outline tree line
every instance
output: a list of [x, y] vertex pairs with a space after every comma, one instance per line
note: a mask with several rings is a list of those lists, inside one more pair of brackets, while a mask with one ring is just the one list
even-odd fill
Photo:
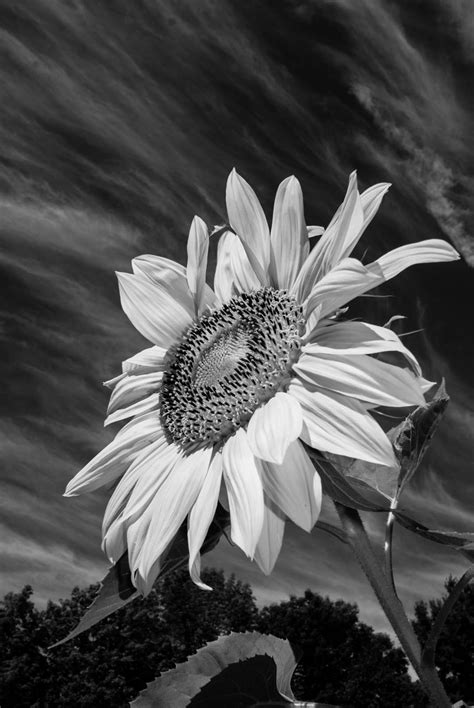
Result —
[[[203, 592], [191, 582], [186, 570], [177, 571], [159, 583], [147, 598], [136, 600], [73, 640], [54, 649], [47, 649], [73, 629], [97, 593], [97, 584], [85, 589], [74, 588], [69, 598], [49, 603], [44, 610], [37, 609], [31, 598], [33, 591], [28, 585], [19, 593], [8, 593], [0, 603], [0, 705], [4, 708], [53, 708], [65, 706], [83, 708], [118, 708], [127, 706], [151, 680], [221, 634], [254, 630], [289, 639], [301, 657], [293, 679], [293, 691], [300, 700], [325, 702], [358, 708], [423, 708], [427, 703], [420, 686], [410, 679], [406, 657], [389, 639], [358, 619], [358, 606], [340, 600], [334, 601], [308, 590], [302, 596], [258, 609], [250, 586], [231, 576], [226, 578], [221, 570], [206, 569], [201, 576], [214, 592]], [[447, 624], [438, 649], [438, 666], [441, 677], [452, 700], [474, 701], [473, 661], [474, 657], [474, 588], [468, 587]], [[414, 627], [421, 641], [425, 640], [441, 605], [441, 599], [415, 605]], [[455, 581], [450, 578], [445, 585], [448, 591]]]

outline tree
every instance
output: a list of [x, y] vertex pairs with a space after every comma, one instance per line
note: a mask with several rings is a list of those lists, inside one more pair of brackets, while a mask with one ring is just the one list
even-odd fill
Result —
[[301, 656], [293, 683], [294, 694], [300, 699], [340, 704], [363, 708], [398, 708], [421, 707], [427, 705], [423, 694], [417, 685], [412, 683], [407, 673], [407, 661], [401, 649], [394, 648], [388, 636], [374, 633], [373, 629], [359, 621], [357, 606], [341, 601], [334, 602], [307, 589], [303, 597], [291, 597], [289, 601], [263, 608], [259, 616], [258, 629], [289, 640]]
[[[441, 679], [450, 697], [453, 702], [462, 701], [468, 704], [474, 703], [474, 586], [471, 584], [465, 588], [447, 619], [437, 647], [436, 656], [436, 665]], [[445, 597], [438, 599], [433, 599], [428, 602], [421, 601], [415, 604], [415, 618], [413, 625], [421, 644], [424, 645], [430, 633], [433, 623], [443, 604]], [[448, 595], [456, 584], [456, 579], [449, 577], [444, 584]]]
[[36, 610], [30, 598], [33, 592], [32, 587], [27, 584], [20, 593], [8, 593], [5, 597], [0, 608], [0, 705], [15, 705], [9, 702], [9, 695], [17, 695], [16, 687], [21, 685], [21, 700], [17, 701], [16, 706], [33, 706], [42, 689], [43, 678], [47, 669], [47, 661], [40, 648], [47, 640], [42, 621], [41, 613]]
[[47, 647], [64, 637], [76, 624], [96, 594], [97, 586], [92, 586], [86, 590], [74, 589], [69, 599], [49, 603], [44, 611], [37, 611], [30, 599], [32, 591], [28, 585], [21, 593], [6, 595], [0, 614], [2, 637], [0, 687], [0, 705], [4, 708], [29, 706], [108, 707], [128, 706], [128, 702], [159, 673], [173, 666], [208, 641], [216, 639], [219, 634], [252, 628], [257, 611], [250, 587], [232, 577], [225, 579], [221, 571], [209, 570], [202, 573], [203, 580], [213, 588], [213, 592], [204, 592], [193, 584], [185, 570], [174, 573], [161, 581], [147, 598], [135, 601], [70, 642], [48, 652]]

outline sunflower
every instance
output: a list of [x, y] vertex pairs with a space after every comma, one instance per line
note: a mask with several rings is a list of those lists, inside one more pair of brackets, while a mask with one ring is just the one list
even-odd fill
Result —
[[[401, 407], [422, 405], [427, 386], [416, 359], [390, 328], [342, 319], [348, 302], [417, 263], [451, 261], [460, 256], [443, 240], [428, 240], [396, 248], [368, 265], [349, 256], [380, 206], [389, 184], [377, 184], [359, 195], [355, 172], [351, 175], [344, 201], [325, 230], [305, 225], [302, 191], [296, 177], [286, 178], [277, 189], [271, 230], [253, 189], [233, 170], [228, 179], [226, 194], [229, 226], [219, 238], [213, 290], [206, 282], [209, 230], [198, 216], [192, 221], [187, 246], [187, 267], [163, 257], [144, 255], [132, 260], [133, 273], [117, 273], [124, 314], [152, 345], [123, 362], [123, 373], [108, 383], [113, 387], [106, 424], [131, 419], [118, 433], [113, 441], [79, 472], [66, 487], [66, 497], [90, 491], [118, 481], [106, 509], [103, 524], [103, 551], [115, 563], [127, 549], [133, 582], [141, 593], [148, 593], [160, 571], [160, 561], [187, 516], [190, 576], [200, 587], [200, 550], [219, 501], [230, 511], [231, 539], [268, 574], [280, 552], [286, 518], [309, 532], [317, 521], [321, 505], [321, 482], [303, 444], [319, 451], [392, 467], [397, 465], [392, 445], [371, 412], [379, 406]], [[373, 355], [393, 351], [402, 356], [405, 366], [395, 366]], [[321, 236], [310, 251], [309, 237]]]

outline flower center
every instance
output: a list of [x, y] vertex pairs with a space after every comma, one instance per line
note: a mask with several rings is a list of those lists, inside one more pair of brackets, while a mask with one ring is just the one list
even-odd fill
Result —
[[300, 339], [304, 328], [301, 306], [284, 291], [265, 288], [233, 298], [219, 309], [205, 315], [189, 328], [178, 346], [172, 352], [163, 378], [160, 399], [160, 414], [163, 428], [174, 442], [185, 448], [219, 443], [247, 423], [255, 410], [280, 390], [286, 389], [292, 376], [291, 368], [299, 356]]

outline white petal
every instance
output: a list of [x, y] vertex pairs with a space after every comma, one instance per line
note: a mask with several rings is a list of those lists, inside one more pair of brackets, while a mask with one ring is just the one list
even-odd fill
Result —
[[432, 382], [423, 378], [424, 377], [420, 377], [418, 380], [421, 390], [425, 393], [431, 389], [436, 383], [437, 382]]
[[322, 354], [318, 351], [317, 345], [307, 345], [298, 362], [293, 366], [294, 372], [312, 386], [332, 391], [373, 404], [375, 406], [390, 406], [401, 407], [413, 405], [424, 405], [424, 399], [416, 376], [409, 371], [365, 355], [345, 356]]
[[397, 275], [406, 268], [419, 263], [440, 262], [446, 262], [459, 259], [459, 255], [447, 242], [436, 239], [432, 239], [400, 247], [389, 252], [367, 266], [363, 266], [359, 261], [351, 258], [346, 258], [318, 282], [309, 295], [306, 311], [308, 316], [317, 305], [322, 305], [322, 317], [345, 305], [349, 301]]
[[165, 283], [169, 285], [182, 281], [179, 287], [180, 291], [186, 283], [186, 270], [183, 265], [173, 260], [160, 256], [146, 254], [132, 259], [132, 269], [134, 274], [143, 274], [153, 281], [161, 285]]
[[321, 391], [309, 391], [297, 380], [290, 385], [289, 393], [295, 396], [302, 406], [304, 421], [301, 439], [312, 447], [323, 452], [329, 452], [380, 464], [390, 467], [398, 464], [391, 444], [382, 429], [357, 400], [331, 393], [327, 395]]
[[271, 267], [276, 287], [287, 290], [294, 282], [298, 274], [303, 258], [303, 250], [308, 238], [304, 215], [302, 190], [296, 177], [292, 176], [280, 183], [275, 200], [271, 233]]
[[[112, 495], [107, 505], [102, 525], [103, 542], [102, 547], [111, 562], [118, 560], [125, 550], [126, 544], [126, 534], [128, 526], [138, 518], [148, 506], [163, 478], [168, 474], [178, 459], [178, 455], [175, 447], [169, 445], [164, 437], [149, 445], [141, 451], [119, 482]], [[137, 488], [138, 492], [139, 503], [137, 503]]]
[[225, 443], [223, 450], [223, 458], [224, 478], [228, 495], [231, 520], [231, 538], [251, 559], [254, 555], [256, 546], [261, 534], [263, 523], [264, 508], [262, 484], [256, 460], [250, 449], [245, 431], [241, 428]]
[[158, 456], [165, 451], [168, 446], [166, 439], [163, 435], [161, 438], [143, 448], [137, 455], [132, 463], [119, 481], [112, 494], [107, 504], [102, 523], [102, 531], [104, 536], [111, 525], [124, 511], [126, 504], [135, 485], [138, 481], [143, 473], [143, 462], [147, 463]]
[[322, 496], [319, 476], [300, 441], [296, 440], [289, 447], [283, 463], [279, 465], [266, 462], [262, 463], [262, 481], [265, 492], [280, 509], [296, 524], [308, 532], [312, 529], [320, 514]]
[[217, 260], [214, 281], [214, 287], [216, 294], [222, 303], [227, 302], [234, 296], [244, 292], [250, 292], [258, 289], [262, 286], [251, 266], [242, 243], [237, 235], [227, 230], [219, 239], [218, 246]]
[[209, 244], [209, 236], [207, 227], [203, 220], [195, 216], [191, 225], [187, 245], [187, 256], [188, 256], [186, 273], [189, 289], [194, 299], [196, 316], [199, 316], [204, 308], [204, 292], [205, 286]]
[[142, 546], [136, 559], [133, 552], [130, 561], [133, 565], [133, 570], [136, 574], [135, 578], [136, 586], [142, 593], [147, 594], [151, 588], [155, 579], [153, 571], [157, 561], [175, 536], [180, 526], [195, 502], [204, 481], [212, 457], [212, 448], [204, 448], [196, 451], [178, 462], [171, 473], [163, 482], [145, 513], [148, 523]]
[[200, 580], [200, 551], [213, 518], [217, 507], [222, 477], [222, 456], [221, 452], [216, 452], [211, 462], [197, 499], [188, 516], [189, 573], [193, 582], [203, 589], [212, 589], [207, 585]]
[[150, 425], [155, 427], [157, 432], [156, 439], [157, 439], [163, 435], [163, 430], [162, 432], [159, 416], [154, 411], [135, 417], [116, 433], [116, 440], [120, 439], [123, 437], [128, 436], [135, 431], [139, 434], [144, 430], [146, 430]]
[[93, 458], [69, 483], [65, 491], [65, 496], [75, 496], [79, 494], [92, 491], [113, 481], [123, 473], [133, 461], [141, 449], [163, 435], [156, 412], [153, 416], [143, 416], [135, 420], [119, 432], [114, 440]]
[[[362, 206], [364, 213], [364, 221], [363, 230], [361, 233], [368, 227], [378, 210], [385, 194], [386, 194], [391, 186], [391, 183], [379, 183], [367, 189], [360, 195]], [[349, 256], [350, 251], [348, 253]]]
[[104, 426], [124, 420], [133, 416], [138, 416], [157, 409], [159, 404], [159, 393], [155, 393], [150, 395], [123, 408], [119, 408], [109, 415], [107, 417], [104, 422]]
[[167, 291], [144, 276], [121, 273], [117, 273], [119, 283], [121, 302], [123, 310], [137, 330], [154, 344], [167, 348], [176, 342], [182, 333], [192, 322], [192, 312], [182, 307]]
[[186, 273], [186, 269], [180, 264], [168, 258], [146, 254], [133, 259], [132, 262], [132, 269], [135, 274], [146, 278], [164, 290], [192, 316], [194, 312], [194, 298], [189, 288]]
[[[420, 365], [412, 353], [404, 346], [396, 333], [386, 327], [381, 327], [362, 322], [349, 321], [332, 323], [328, 326], [316, 327], [307, 338], [314, 346], [315, 354], [337, 355], [346, 356], [364, 354], [373, 354], [388, 351], [397, 351], [404, 355], [412, 366], [416, 374], [421, 375]], [[307, 351], [304, 345], [302, 351]]]
[[449, 262], [460, 258], [459, 254], [450, 244], [443, 240], [439, 239], [430, 239], [411, 244], [407, 244], [398, 248], [394, 249], [367, 266], [368, 270], [378, 275], [383, 281], [391, 279], [408, 267], [422, 263]]
[[324, 227], [315, 225], [312, 225], [307, 227], [307, 231], [308, 237], [309, 239], [320, 236], [324, 233], [325, 229]]
[[[176, 466], [182, 459], [177, 447], [166, 442], [163, 446], [156, 443], [145, 450], [126, 473], [115, 491], [107, 508], [103, 524], [103, 547], [109, 559], [117, 559], [124, 551], [123, 542], [127, 543], [128, 529], [142, 518], [145, 524], [131, 532], [134, 542], [144, 538], [139, 531], [145, 532], [147, 521], [147, 511], [166, 480], [172, 475]], [[141, 543], [135, 543], [128, 548], [130, 565], [135, 564], [141, 549]]]
[[344, 201], [337, 211], [321, 238], [316, 244], [303, 265], [294, 286], [294, 293], [298, 300], [302, 301], [308, 295], [315, 283], [342, 259], [342, 254], [347, 250], [348, 244], [352, 243], [355, 237], [363, 227], [363, 211], [357, 188], [356, 171], [350, 175], [349, 183]]
[[283, 514], [273, 502], [269, 499], [265, 497], [265, 506], [264, 521], [261, 535], [256, 548], [255, 555], [255, 560], [263, 572], [268, 576], [272, 571], [281, 549], [285, 526], [285, 519]]
[[297, 401], [286, 393], [278, 392], [275, 396], [254, 412], [249, 422], [247, 432], [247, 440], [253, 454], [259, 458], [281, 464], [285, 456], [289, 444], [299, 436], [303, 422], [301, 409]]
[[315, 308], [321, 307], [320, 318], [326, 317], [353, 299], [383, 282], [379, 275], [370, 271], [356, 259], [347, 258], [343, 260], [316, 284], [309, 295], [306, 306], [306, 315], [308, 319]]
[[391, 185], [387, 183], [381, 183], [373, 186], [359, 196], [357, 189], [356, 173], [354, 171], [350, 177], [348, 188], [343, 204], [340, 206], [324, 234], [311, 253], [298, 281], [297, 296], [302, 299], [308, 295], [310, 290], [316, 283], [320, 279], [341, 261], [350, 255], [367, 227], [377, 212], [383, 198]]
[[151, 394], [156, 392], [160, 389], [163, 372], [154, 372], [145, 374], [131, 376], [127, 376], [119, 382], [112, 393], [108, 407], [108, 413], [112, 413], [120, 408], [123, 408]]
[[122, 373], [121, 375], [118, 375], [110, 379], [103, 382], [103, 386], [113, 389], [117, 384], [120, 381], [124, 378], [125, 378], [126, 374]]
[[[315, 247], [321, 249], [322, 263], [322, 276], [326, 273], [352, 250], [362, 231], [364, 220], [364, 214], [360, 197], [357, 187], [356, 173], [354, 171], [350, 176], [348, 188], [337, 219], [327, 227], [324, 235]], [[328, 244], [328, 248], [324, 250], [324, 244]]]
[[121, 363], [123, 372], [130, 375], [134, 375], [154, 372], [155, 371], [163, 371], [165, 367], [165, 358], [167, 351], [164, 347], [152, 346], [141, 351]]
[[268, 225], [264, 212], [252, 188], [234, 169], [228, 177], [226, 191], [226, 202], [229, 219], [229, 223], [240, 238], [252, 267], [262, 285], [268, 285], [268, 269], [270, 261], [270, 241]]

